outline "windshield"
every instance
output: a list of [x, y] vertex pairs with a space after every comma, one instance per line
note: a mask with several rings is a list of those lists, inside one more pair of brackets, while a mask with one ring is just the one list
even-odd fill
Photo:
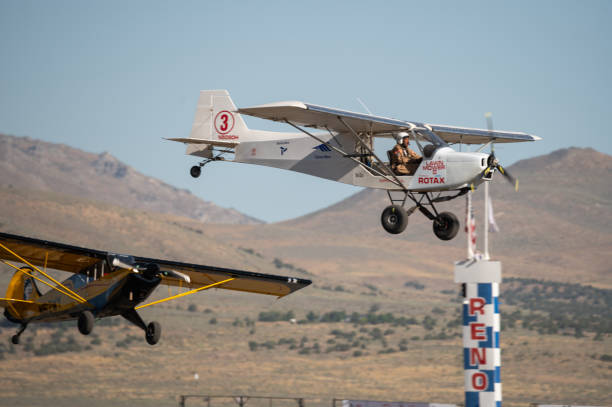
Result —
[[417, 133], [421, 142], [431, 143], [432, 144], [437, 147], [447, 146], [447, 143], [433, 132], [434, 131], [427, 130], [423, 130], [425, 131], [418, 131]]

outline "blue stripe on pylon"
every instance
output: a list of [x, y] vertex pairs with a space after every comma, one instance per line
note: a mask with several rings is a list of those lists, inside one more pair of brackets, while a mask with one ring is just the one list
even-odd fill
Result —
[[467, 391], [469, 392], [465, 392], [465, 407], [479, 407], [479, 392]]
[[484, 328], [486, 329], [486, 340], [478, 342], [478, 347], [481, 348], [493, 348], [493, 328], [489, 326], [489, 327]]
[[468, 304], [463, 304], [463, 310], [462, 308], [463, 314], [463, 326], [468, 326], [470, 322], [476, 322], [477, 320], [477, 315], [470, 316], [468, 313], [469, 309], [468, 308]]
[[492, 302], [492, 284], [488, 283], [479, 283], [478, 286], [478, 296], [486, 300], [486, 304], [491, 304]]

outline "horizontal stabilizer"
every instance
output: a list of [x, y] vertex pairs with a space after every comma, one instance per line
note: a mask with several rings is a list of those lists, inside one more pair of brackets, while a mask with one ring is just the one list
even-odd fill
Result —
[[36, 302], [27, 300], [14, 299], [0, 298], [0, 307], [6, 308], [11, 304], [33, 304]]
[[210, 145], [220, 147], [233, 148], [237, 146], [240, 142], [235, 142], [215, 140], [211, 140], [191, 138], [164, 138], [167, 140], [179, 142], [187, 144], [197, 144]]

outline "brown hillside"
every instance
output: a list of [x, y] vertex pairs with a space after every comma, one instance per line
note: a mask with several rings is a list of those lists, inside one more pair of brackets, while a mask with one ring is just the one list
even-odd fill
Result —
[[[265, 296], [211, 290], [141, 310], [145, 321], [158, 320], [163, 326], [162, 340], [153, 349], [144, 342], [141, 330], [115, 317], [115, 325], [105, 326], [98, 321], [91, 336], [80, 336], [74, 323], [31, 327], [23, 334], [23, 346], [8, 345], [15, 326], [0, 327], [0, 383], [5, 383], [1, 405], [47, 406], [176, 405], [178, 394], [238, 394], [306, 397], [307, 406], [330, 406], [332, 398], [420, 401], [460, 403], [463, 399], [461, 326], [456, 323], [461, 307], [452, 275], [452, 262], [465, 256], [463, 234], [450, 242], [440, 242], [432, 235], [430, 223], [415, 213], [407, 230], [400, 236], [387, 235], [377, 221], [386, 202], [381, 192], [365, 191], [327, 209], [289, 222], [263, 225], [210, 225], [192, 218], [122, 207], [56, 191], [42, 191], [25, 165], [22, 182], [0, 187], [0, 230], [104, 250], [313, 279], [312, 285], [280, 300]], [[521, 179], [521, 193], [512, 193], [499, 178], [492, 188], [497, 219], [503, 233], [492, 237], [493, 254], [503, 261], [504, 277], [519, 276], [611, 287], [609, 213], [609, 186], [564, 181], [574, 173], [561, 164], [556, 178], [541, 163], [560, 161], [543, 156], [511, 168]], [[610, 405], [610, 332], [598, 336], [590, 329], [582, 337], [570, 328], [551, 334], [530, 329], [518, 320], [514, 327], [502, 328], [504, 405], [527, 406], [533, 402], [563, 404]], [[408, 326], [378, 323], [357, 326], [346, 321], [293, 324], [286, 321], [264, 322], [258, 319], [260, 311], [293, 312], [302, 321], [312, 312], [320, 316], [329, 312], [366, 313], [373, 309], [415, 320]], [[509, 281], [501, 287], [503, 325], [515, 311], [522, 311], [524, 320], [546, 312], [528, 307], [531, 298], [512, 306]], [[113, 179], [119, 167], [94, 164], [96, 155], [90, 155], [87, 165]], [[14, 270], [0, 265], [0, 287], [6, 287]], [[60, 169], [42, 161], [60, 185], [72, 183], [62, 179]], [[593, 299], [601, 315], [608, 290]], [[441, 207], [463, 214], [463, 200]], [[153, 295], [157, 299], [180, 290], [161, 287]], [[566, 201], [573, 196], [577, 210], [573, 215]], [[538, 290], [545, 298], [557, 282]], [[435, 328], [426, 328], [425, 318], [435, 318]], [[573, 148], [569, 156], [594, 153]], [[572, 299], [583, 305], [589, 295]], [[542, 196], [554, 199], [559, 203], [541, 202]], [[249, 401], [255, 407], [268, 405]]]
[[203, 201], [186, 190], [176, 188], [161, 181], [140, 173], [117, 159], [107, 152], [96, 154], [86, 152], [61, 144], [50, 143], [25, 137], [17, 137], [0, 134], [0, 186], [6, 187], [10, 185], [20, 188], [39, 191], [51, 191], [61, 194], [109, 203], [120, 202], [122, 206], [141, 210], [185, 216], [205, 222], [249, 224], [260, 222], [235, 210], [222, 208], [210, 202]]
[[[496, 219], [502, 233], [491, 235], [492, 256], [504, 260], [504, 266], [509, 275], [582, 282], [609, 286], [612, 282], [611, 264], [612, 260], [612, 185], [609, 181], [612, 157], [589, 149], [570, 148], [519, 162], [509, 168], [510, 172], [521, 180], [518, 194], [497, 174], [491, 189]], [[282, 236], [280, 244], [302, 261], [329, 253], [330, 262], [334, 257], [342, 264], [359, 266], [371, 263], [370, 271], [374, 265], [396, 260], [409, 267], [424, 261], [449, 265], [464, 254], [465, 239], [462, 233], [451, 242], [440, 242], [431, 232], [431, 222], [417, 212], [412, 215], [407, 230], [399, 236], [391, 236], [382, 230], [379, 219], [381, 211], [388, 203], [384, 191], [365, 190], [330, 207], [294, 220], [258, 229], [258, 239], [266, 241], [261, 234], [270, 234], [270, 244], [276, 244], [275, 236]], [[464, 225], [465, 203], [464, 197], [438, 206], [440, 210], [454, 212]], [[478, 224], [482, 226], [482, 187], [475, 195], [475, 208]], [[300, 242], [295, 244], [284, 241], [288, 229], [301, 232]]]

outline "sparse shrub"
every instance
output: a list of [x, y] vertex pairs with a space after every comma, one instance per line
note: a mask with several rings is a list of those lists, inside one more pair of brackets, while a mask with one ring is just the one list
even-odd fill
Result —
[[217, 324], [218, 321], [217, 320], [214, 316], [213, 319], [212, 317], [209, 321], [209, 325], [210, 324], [212, 325]]
[[320, 322], [328, 323], [337, 322], [343, 322], [347, 317], [346, 312], [344, 311], [332, 311], [322, 315], [320, 319]]
[[314, 313], [313, 311], [309, 311], [307, 315], [306, 316], [307, 321], [312, 323], [318, 321], [319, 319], [319, 318], [318, 314]]
[[407, 287], [413, 288], [417, 290], [424, 290], [425, 286], [422, 284], [417, 282], [411, 281], [409, 281], [405, 283], [404, 286]]
[[437, 322], [435, 319], [428, 315], [426, 315], [423, 320], [422, 323], [423, 327], [427, 330], [432, 330], [435, 326]]
[[265, 312], [260, 312], [258, 318], [259, 321], [264, 322], [288, 321], [296, 317], [293, 311], [289, 311], [285, 313], [278, 311], [267, 311]]

